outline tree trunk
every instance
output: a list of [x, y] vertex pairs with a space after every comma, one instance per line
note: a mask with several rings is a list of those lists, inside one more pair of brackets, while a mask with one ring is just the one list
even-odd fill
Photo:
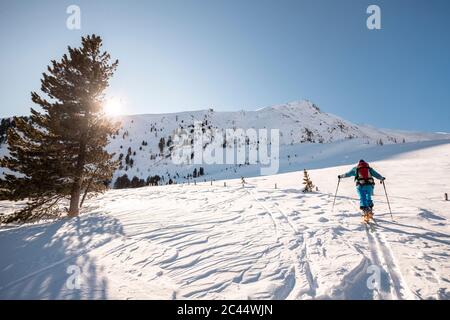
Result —
[[70, 217], [75, 217], [79, 215], [79, 207], [81, 191], [81, 187], [79, 183], [75, 182], [72, 188], [70, 201], [70, 205], [68, 215]]
[[92, 176], [89, 181], [85, 191], [81, 200], [80, 205], [79, 207], [81, 208], [85, 200], [90, 188], [93, 181], [96, 173], [98, 169], [96, 170], [95, 170]]
[[71, 192], [70, 205], [68, 215], [70, 217], [75, 217], [79, 215], [80, 203], [81, 190], [83, 175], [83, 171], [85, 163], [86, 151], [86, 133], [83, 133], [81, 140], [76, 169], [74, 181]]

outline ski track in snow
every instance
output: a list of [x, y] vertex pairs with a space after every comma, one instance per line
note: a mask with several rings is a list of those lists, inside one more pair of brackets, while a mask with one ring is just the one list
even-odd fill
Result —
[[[391, 220], [382, 188], [376, 186], [374, 199], [376, 204], [375, 216], [378, 224], [372, 233], [362, 225], [353, 183], [350, 178], [341, 183], [334, 212], [330, 212], [335, 188], [333, 177], [350, 168], [338, 167], [310, 171], [310, 176], [321, 192], [301, 193], [302, 171], [265, 177], [249, 178], [243, 188], [239, 180], [229, 180], [225, 188], [222, 182], [166, 186], [111, 191], [100, 197], [88, 201], [82, 216], [77, 219], [0, 229], [0, 247], [2, 254], [0, 265], [0, 298], [83, 299], [87, 298], [152, 299], [425, 299], [450, 299], [450, 261], [449, 257], [450, 233], [448, 222], [450, 215], [449, 204], [439, 200], [439, 193], [423, 193], [424, 185], [411, 183], [424, 175], [431, 179], [439, 179], [448, 168], [450, 144], [421, 150], [411, 155], [377, 162], [372, 165], [387, 176], [395, 221]], [[80, 289], [71, 289], [66, 285], [70, 275], [66, 270], [71, 264], [82, 268]], [[380, 289], [375, 291], [367, 287], [368, 268], [374, 264], [381, 270]], [[4, 201], [0, 207], [10, 210], [14, 204]], [[442, 165], [429, 167], [431, 158]], [[399, 181], [411, 184], [407, 191]], [[416, 173], [412, 178], [408, 173], [413, 167]], [[447, 181], [443, 189], [450, 187]]]
[[[403, 277], [400, 270], [396, 264], [395, 259], [388, 243], [375, 225], [372, 232], [370, 228], [366, 228], [366, 233], [369, 246], [371, 253], [371, 263], [376, 266], [381, 267], [381, 281], [380, 288], [375, 290], [378, 298], [383, 299], [413, 299], [414, 297], [407, 286], [403, 281]], [[349, 201], [355, 208], [355, 212], [359, 210], [358, 206]], [[386, 292], [388, 288], [390, 292]]]

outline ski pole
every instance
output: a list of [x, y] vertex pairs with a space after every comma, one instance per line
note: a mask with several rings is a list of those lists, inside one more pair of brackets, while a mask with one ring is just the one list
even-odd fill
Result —
[[337, 195], [338, 189], [340, 182], [340, 178], [338, 178], [338, 181], [336, 190], [333, 203], [332, 207], [332, 211], [333, 213], [334, 208]]
[[391, 209], [389, 200], [388, 195], [386, 189], [386, 187], [383, 179], [382, 182], [384, 189], [388, 205], [392, 221], [393, 220], [394, 220], [393, 218], [392, 211]]

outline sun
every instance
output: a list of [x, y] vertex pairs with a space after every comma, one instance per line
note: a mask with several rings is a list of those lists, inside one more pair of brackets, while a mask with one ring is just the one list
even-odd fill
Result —
[[104, 104], [103, 109], [104, 113], [108, 116], [119, 116], [121, 113], [123, 104], [121, 99], [115, 98], [109, 98]]

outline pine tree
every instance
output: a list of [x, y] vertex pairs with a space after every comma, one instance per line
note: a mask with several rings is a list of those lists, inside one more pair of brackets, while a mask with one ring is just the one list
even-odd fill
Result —
[[128, 177], [127, 174], [125, 174], [117, 178], [114, 184], [114, 188], [117, 189], [129, 188], [131, 183], [131, 182]]
[[167, 146], [169, 149], [170, 152], [173, 148], [172, 146], [173, 144], [172, 138], [169, 134], [167, 142]]
[[104, 150], [109, 138], [117, 129], [118, 125], [111, 122], [104, 114], [102, 107], [104, 97], [103, 93], [118, 64], [118, 60], [111, 62], [110, 54], [101, 51], [102, 41], [100, 37], [93, 35], [82, 38], [82, 46], [78, 48], [68, 47], [68, 54], [64, 54], [60, 62], [52, 60], [41, 80], [41, 95], [35, 92], [31, 93], [32, 101], [43, 110], [40, 112], [32, 108], [29, 122], [17, 117], [13, 119], [17, 126], [8, 130], [8, 147], [11, 154], [0, 160], [0, 166], [9, 169], [11, 173], [5, 175], [5, 179], [0, 181], [0, 190], [7, 199], [15, 201], [27, 198], [27, 206], [9, 217], [5, 222], [34, 220], [44, 217], [59, 215], [63, 200], [69, 200], [70, 204], [67, 212], [70, 217], [79, 215], [80, 199], [84, 191], [82, 202], [88, 193], [93, 194], [104, 191], [118, 163], [112, 160], [113, 155]]
[[162, 139], [161, 137], [158, 145], [160, 150], [161, 155], [162, 154], [164, 153], [165, 141], [164, 137], [162, 137]]
[[305, 168], [304, 171], [303, 185], [305, 186], [303, 190], [303, 192], [312, 192], [314, 188], [315, 187], [310, 179], [308, 172], [307, 172]]

